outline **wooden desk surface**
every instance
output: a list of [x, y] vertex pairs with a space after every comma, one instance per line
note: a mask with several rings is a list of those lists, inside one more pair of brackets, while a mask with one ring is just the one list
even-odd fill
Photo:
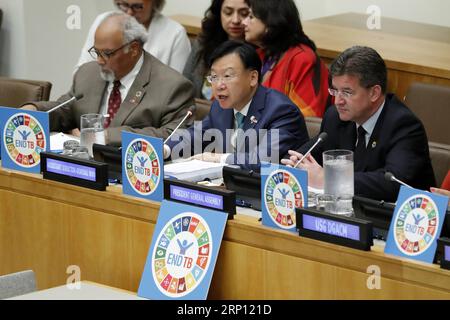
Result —
[[[78, 265], [81, 270], [81, 280], [85, 279], [135, 292], [138, 288], [158, 214], [159, 204], [122, 195], [119, 187], [111, 187], [105, 192], [94, 191], [43, 179], [40, 175], [24, 174], [0, 169], [0, 275], [27, 269], [35, 270], [38, 288], [43, 289], [63, 285], [69, 276], [66, 272], [68, 265]], [[236, 219], [228, 221], [208, 298], [226, 299], [450, 299], [450, 271], [440, 269], [438, 265], [431, 265], [385, 255], [381, 248], [375, 247], [369, 253], [305, 238], [288, 232], [275, 230], [261, 225], [256, 218], [236, 215]], [[369, 290], [366, 285], [369, 278], [368, 267], [375, 265], [381, 269], [381, 290]]]
[[[388, 18], [381, 18], [382, 30], [368, 30], [365, 26], [367, 15], [352, 13], [347, 13], [339, 15], [321, 18], [302, 22], [306, 34], [316, 43], [319, 56], [328, 64], [344, 50], [354, 45], [363, 45], [371, 47], [377, 50], [386, 62], [388, 69], [388, 90], [397, 94], [401, 99], [406, 95], [409, 85], [413, 82], [423, 82], [450, 86], [450, 28], [429, 25]], [[201, 18], [187, 15], [175, 15], [170, 17], [179, 22], [184, 26], [191, 37], [195, 37], [200, 31], [200, 24]]]

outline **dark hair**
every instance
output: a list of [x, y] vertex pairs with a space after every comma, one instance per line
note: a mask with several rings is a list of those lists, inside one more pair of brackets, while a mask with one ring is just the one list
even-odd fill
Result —
[[384, 61], [377, 51], [369, 47], [361, 46], [353, 46], [340, 54], [332, 63], [330, 70], [330, 77], [346, 75], [358, 76], [361, 87], [369, 88], [375, 85], [380, 85], [383, 93], [386, 93], [387, 81], [387, 72], [386, 65]]
[[153, 0], [153, 10], [155, 10], [159, 12], [162, 11], [163, 7], [165, 6], [166, 0]]
[[266, 55], [275, 57], [280, 55], [291, 47], [295, 46], [299, 44], [304, 44], [316, 52], [316, 47], [313, 41], [304, 33], [301, 22], [299, 12], [293, 0], [244, 0], [251, 7], [252, 13], [255, 17], [262, 21], [267, 28], [267, 33], [262, 37], [261, 42]]
[[259, 79], [259, 75], [262, 65], [261, 61], [255, 49], [252, 45], [238, 41], [232, 40], [227, 40], [214, 50], [210, 57], [208, 61], [208, 69], [210, 69], [215, 61], [227, 55], [235, 53], [239, 56], [246, 70], [256, 70], [258, 73], [258, 81]]
[[224, 0], [213, 0], [210, 6], [206, 11], [204, 17], [202, 21], [202, 31], [198, 36], [199, 48], [198, 59], [196, 63], [200, 60], [203, 60], [204, 65], [208, 65], [209, 58], [212, 53], [220, 44], [228, 39], [228, 35], [222, 26], [221, 19], [221, 10]]

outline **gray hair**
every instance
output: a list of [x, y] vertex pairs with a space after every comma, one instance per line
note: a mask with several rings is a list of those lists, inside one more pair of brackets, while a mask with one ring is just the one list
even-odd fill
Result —
[[361, 87], [369, 88], [375, 85], [380, 85], [383, 93], [386, 93], [387, 81], [387, 69], [384, 61], [377, 51], [369, 47], [361, 46], [353, 46], [340, 54], [333, 62], [330, 68], [330, 77], [348, 75], [358, 76]]
[[135, 40], [143, 44], [148, 40], [148, 33], [143, 25], [138, 22], [134, 17], [121, 12], [112, 12], [107, 15], [102, 22], [113, 17], [119, 17], [123, 18], [121, 21], [121, 28], [123, 31], [123, 44], [128, 43]]

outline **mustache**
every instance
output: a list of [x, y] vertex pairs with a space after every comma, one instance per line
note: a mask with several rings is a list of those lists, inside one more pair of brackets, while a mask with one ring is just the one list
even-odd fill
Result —
[[113, 71], [111, 70], [106, 69], [102, 69], [100, 72], [100, 75], [102, 79], [108, 82], [113, 82], [115, 79], [115, 75]]

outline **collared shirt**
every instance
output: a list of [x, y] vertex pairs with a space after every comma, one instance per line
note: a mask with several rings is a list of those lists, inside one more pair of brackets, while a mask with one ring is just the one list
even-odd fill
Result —
[[[366, 148], [369, 141], [379, 117], [385, 104], [384, 100], [381, 106], [366, 122], [362, 124], [362, 126], [366, 132], [365, 137], [365, 142]], [[356, 129], [358, 129], [360, 125], [356, 124]]]
[[[121, 85], [119, 90], [120, 90], [122, 102], [124, 101], [127, 96], [129, 91], [137, 76], [140, 70], [143, 65], [144, 59], [144, 54], [142, 54], [138, 61], [130, 72], [121, 79], [120, 78]], [[107, 89], [103, 97], [100, 112], [101, 114], [106, 115], [108, 108], [108, 101], [112, 90], [114, 85], [113, 82], [109, 82]]]
[[[236, 148], [237, 136], [237, 132], [236, 128], [238, 128], [237, 120], [235, 116], [238, 112], [242, 114], [246, 117], [248, 113], [250, 105], [251, 105], [252, 99], [244, 106], [244, 108], [239, 111], [238, 110], [234, 109], [233, 108], [234, 114], [234, 131], [231, 137], [231, 145], [235, 152]], [[222, 155], [220, 163], [226, 163], [226, 159], [233, 153], [226, 153]]]
[[235, 109], [233, 109], [234, 113], [234, 131], [231, 137], [231, 144], [234, 150], [236, 150], [237, 131], [238, 125], [236, 117], [236, 115], [238, 112], [244, 115], [244, 117], [246, 117], [248, 113], [249, 108], [252, 101], [251, 99], [244, 107], [244, 108], [239, 111]]

